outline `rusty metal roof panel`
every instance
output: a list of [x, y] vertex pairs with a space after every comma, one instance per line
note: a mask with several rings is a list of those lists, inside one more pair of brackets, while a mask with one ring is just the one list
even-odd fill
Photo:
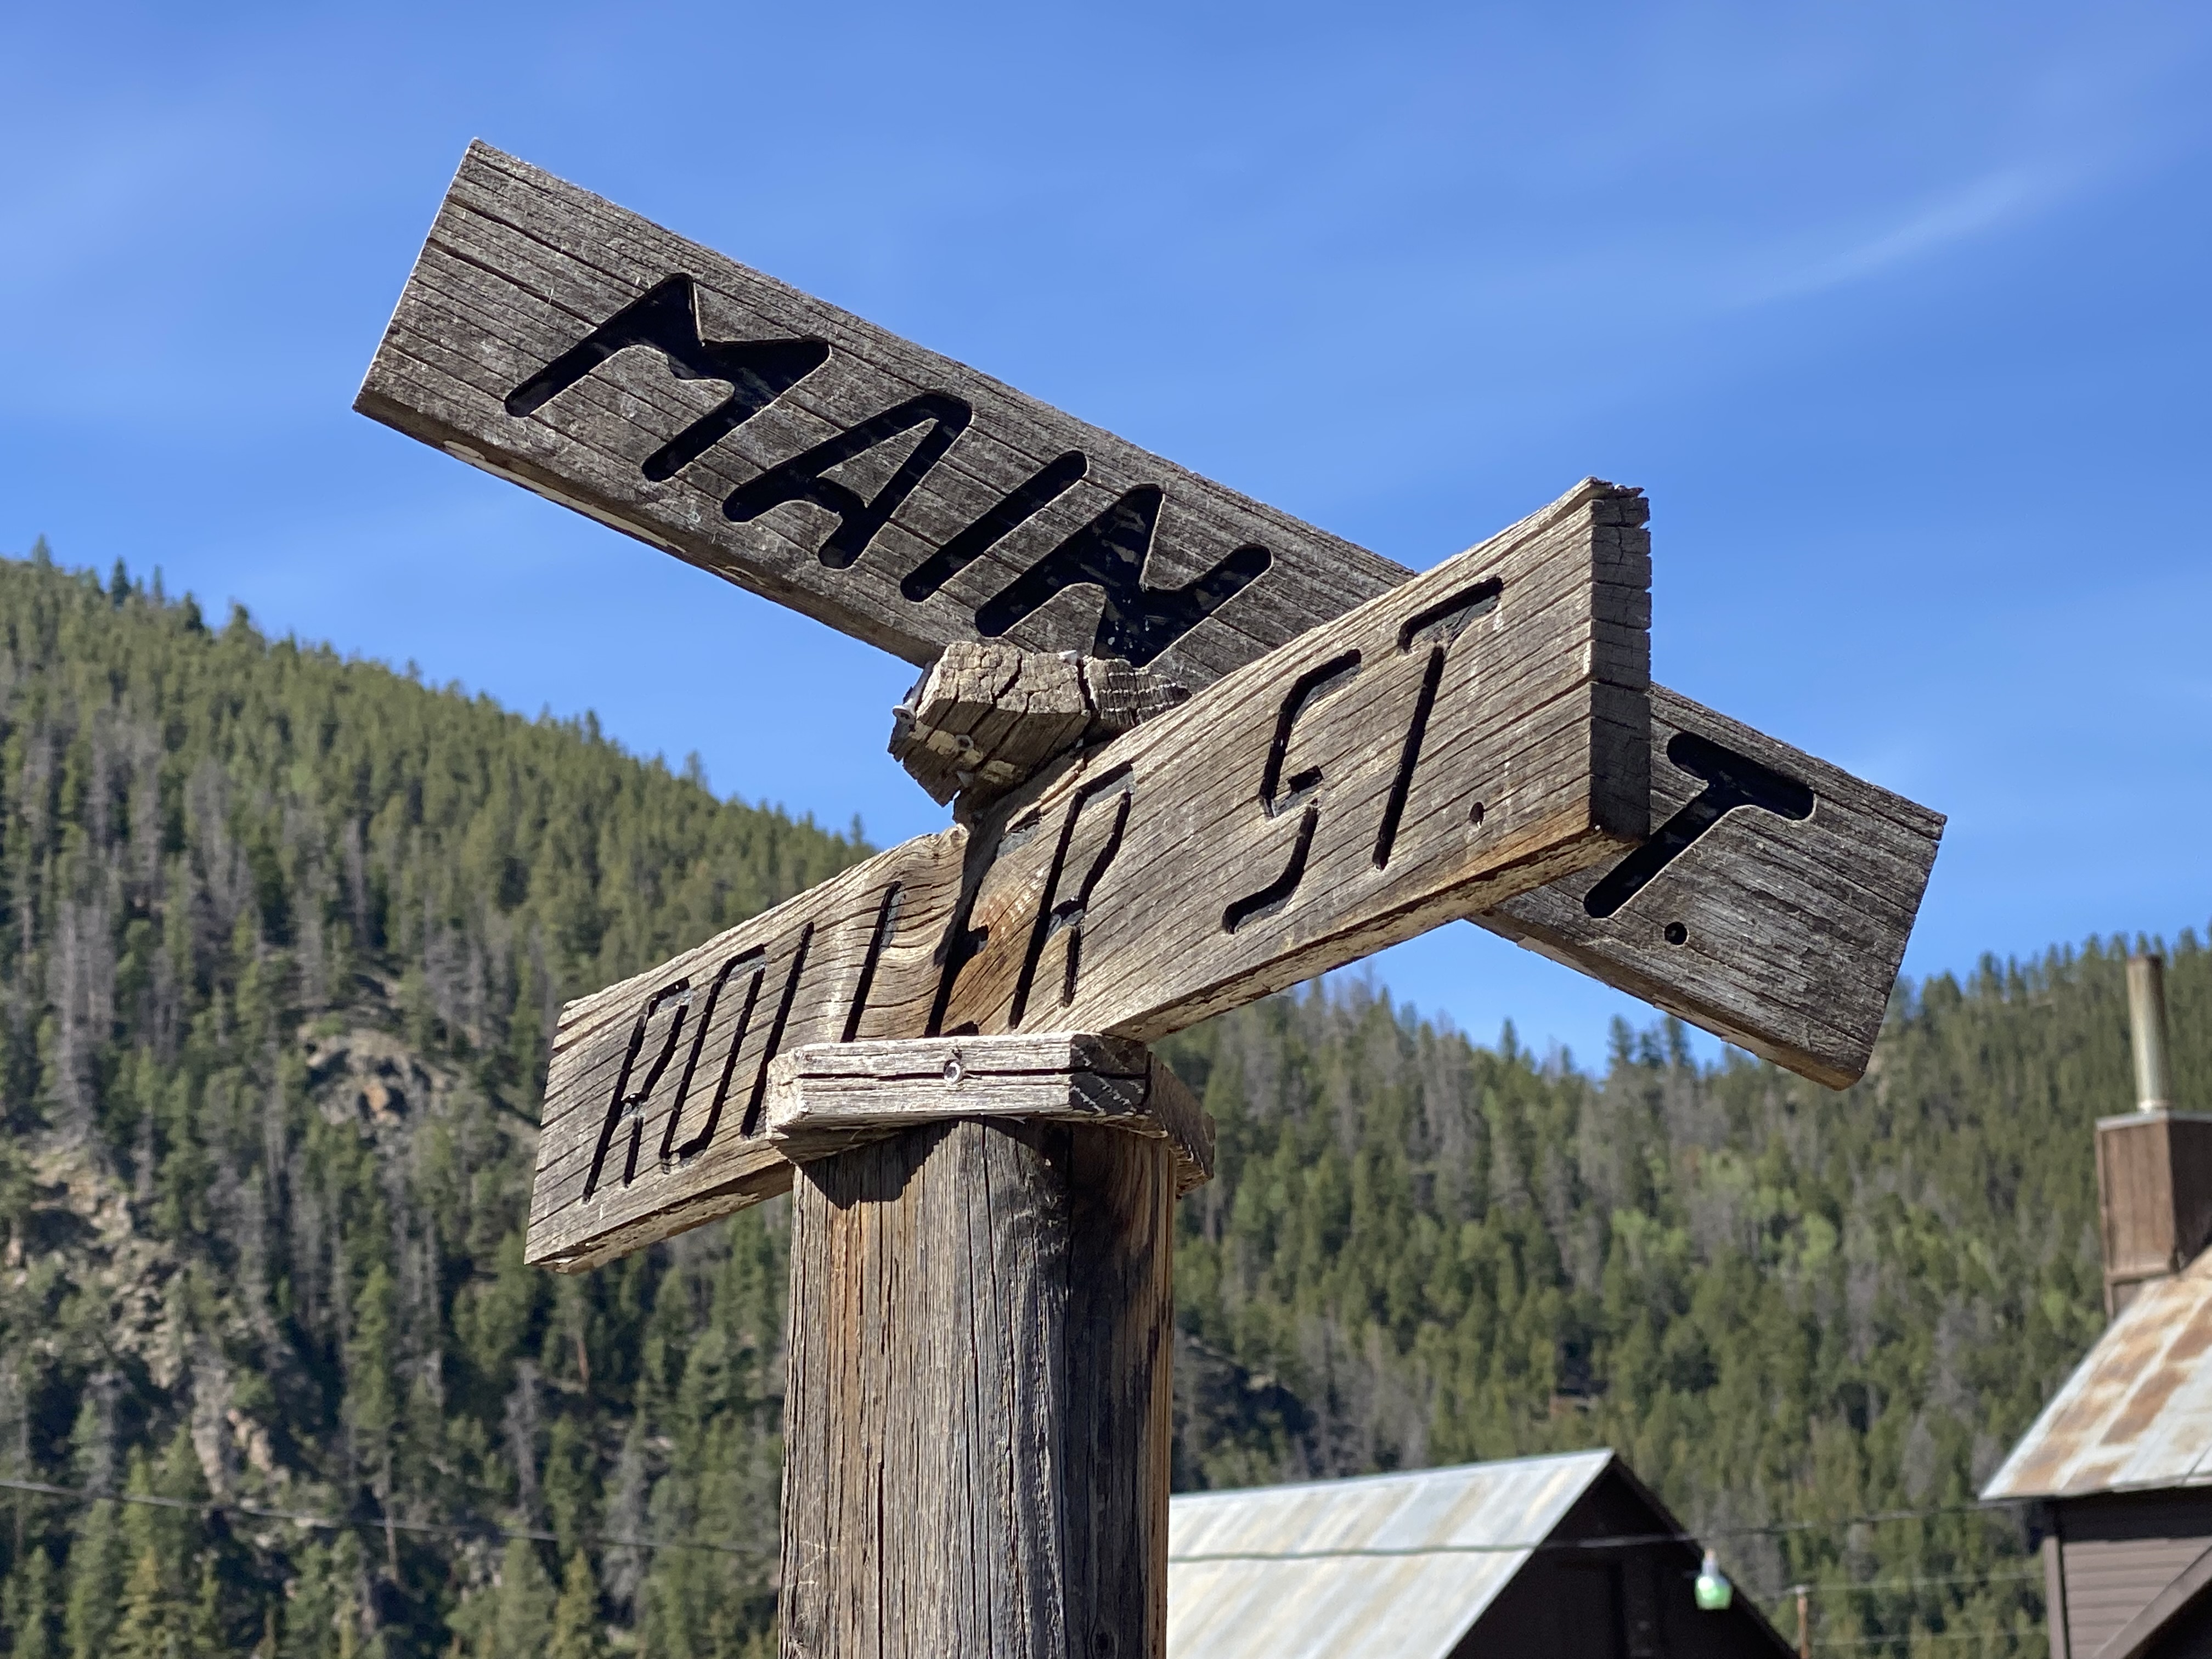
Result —
[[2146, 1284], [2102, 1335], [1983, 1491], [1984, 1498], [2059, 1497], [2212, 1483], [2212, 1252], [2205, 1253], [2177, 1276]]
[[1612, 1463], [1612, 1453], [1597, 1451], [1261, 1489], [1181, 1495], [1170, 1499], [1168, 1584], [1168, 1659], [1340, 1659], [1352, 1654], [1443, 1659], [1579, 1498]]

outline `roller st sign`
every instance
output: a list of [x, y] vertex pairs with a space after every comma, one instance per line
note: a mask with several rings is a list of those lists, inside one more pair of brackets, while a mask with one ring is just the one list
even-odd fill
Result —
[[1647, 823], [1645, 610], [1641, 498], [1592, 483], [1510, 531], [1236, 671], [1191, 700], [1018, 792], [975, 823], [907, 842], [644, 975], [569, 1006], [556, 1034], [541, 1129], [528, 1253], [548, 1266], [586, 1266], [789, 1182], [790, 1168], [765, 1130], [770, 1061], [808, 1044], [939, 1035], [1085, 1031], [1146, 1041], [1636, 847]]

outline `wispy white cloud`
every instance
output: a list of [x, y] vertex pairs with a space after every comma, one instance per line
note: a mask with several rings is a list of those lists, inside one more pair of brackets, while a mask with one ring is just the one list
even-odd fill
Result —
[[1873, 278], [2011, 228], [2053, 210], [2077, 191], [2090, 169], [2076, 164], [2060, 167], [2010, 166], [1981, 176], [1909, 207], [1887, 224], [1830, 228], [1794, 239], [1789, 246], [1768, 249], [1749, 262], [1758, 274], [1733, 296], [1737, 304], [1753, 305], [1808, 295]]

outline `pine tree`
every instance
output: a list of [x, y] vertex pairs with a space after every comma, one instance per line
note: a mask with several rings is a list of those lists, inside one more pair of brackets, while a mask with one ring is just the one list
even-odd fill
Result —
[[280, 1606], [280, 1650], [283, 1659], [326, 1659], [337, 1653], [351, 1650], [354, 1627], [350, 1619], [352, 1610], [345, 1596], [333, 1550], [326, 1544], [310, 1543], [299, 1553], [296, 1574], [288, 1599]]
[[397, 1340], [394, 1284], [389, 1267], [380, 1254], [370, 1264], [354, 1304], [351, 1340], [348, 1346], [346, 1414], [353, 1439], [352, 1451], [380, 1509], [388, 1517], [394, 1505], [395, 1439], [399, 1425], [398, 1392], [393, 1375]]
[[213, 1557], [203, 1557], [199, 1582], [190, 1614], [188, 1639], [184, 1648], [190, 1659], [220, 1659], [235, 1651], [225, 1626], [223, 1587]]
[[114, 1659], [177, 1659], [178, 1609], [164, 1587], [161, 1561], [150, 1546], [139, 1553], [126, 1580], [111, 1651]]
[[606, 1650], [599, 1613], [596, 1578], [587, 1555], [580, 1547], [568, 1558], [558, 1600], [554, 1608], [550, 1638], [544, 1659], [605, 1659]]
[[[106, 1651], [126, 1568], [118, 1504], [105, 1498], [88, 1505], [82, 1526], [66, 1546], [65, 1630], [70, 1659], [94, 1659]], [[70, 1472], [78, 1482], [97, 1492], [115, 1487], [118, 1474], [113, 1418], [114, 1375], [104, 1367], [85, 1380], [71, 1431]]]
[[538, 1558], [536, 1547], [525, 1539], [511, 1539], [501, 1558], [493, 1615], [488, 1626], [480, 1659], [542, 1659], [549, 1639], [555, 1601], [554, 1589]]
[[124, 1583], [123, 1541], [113, 1499], [91, 1503], [85, 1510], [84, 1522], [69, 1552], [66, 1633], [70, 1659], [108, 1659]]
[[30, 1549], [9, 1574], [5, 1588], [4, 1604], [0, 1604], [0, 1625], [4, 1625], [11, 1644], [9, 1650], [13, 1659], [57, 1659], [61, 1651], [55, 1628], [56, 1574], [49, 1551], [41, 1547]]

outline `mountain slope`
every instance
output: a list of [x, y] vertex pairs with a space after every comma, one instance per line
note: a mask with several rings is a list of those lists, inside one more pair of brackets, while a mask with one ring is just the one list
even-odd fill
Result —
[[[84, 1492], [127, 1490], [217, 1510], [0, 1490], [0, 1638], [11, 1654], [731, 1655], [762, 1652], [773, 1612], [784, 1307], [783, 1206], [769, 1205], [573, 1280], [524, 1269], [520, 1239], [546, 1032], [562, 1000], [636, 969], [847, 865], [866, 849], [625, 756], [586, 725], [532, 721], [326, 652], [261, 638], [241, 613], [211, 632], [191, 605], [33, 562], [0, 564], [0, 1477]], [[1221, 1124], [1221, 1175], [1179, 1212], [1176, 1481], [1223, 1485], [1604, 1443], [1619, 1446], [1761, 1596], [1809, 1578], [1823, 1639], [2003, 1630], [1986, 1651], [2042, 1650], [2017, 1517], [1955, 1510], [2100, 1327], [2089, 1123], [2127, 1103], [2126, 1025], [2116, 945], [1901, 990], [1869, 1081], [1838, 1097], [1747, 1060], [1700, 1071], [1668, 1026], [1620, 1033], [1602, 1079], [1563, 1073], [1422, 1023], [1361, 987], [1273, 998], [1164, 1045]], [[2179, 1081], [2186, 1099], [2212, 1101], [2212, 957], [2185, 933], [2171, 961]]]
[[[582, 1287], [523, 1269], [520, 1253], [544, 1046], [559, 1004], [806, 887], [863, 855], [858, 842], [714, 798], [574, 725], [529, 721], [328, 653], [259, 638], [241, 612], [211, 634], [193, 606], [33, 562], [0, 565], [0, 1066], [9, 1131], [0, 1146], [9, 1243], [0, 1293], [0, 1446], [11, 1475], [103, 1491], [123, 1484], [310, 1514], [465, 1523], [501, 1517], [572, 1539], [585, 1523], [738, 1540], [749, 1554], [692, 1553], [663, 1570], [668, 1619], [697, 1626], [676, 1650], [708, 1650], [764, 1618], [763, 1540], [773, 1541], [780, 1270], [764, 1224], [655, 1253]], [[151, 1507], [19, 1499], [3, 1618], [16, 1651], [127, 1652], [129, 1633], [204, 1615], [210, 1650], [434, 1652], [504, 1559], [496, 1537], [184, 1520]], [[614, 1611], [630, 1604], [641, 1565], [636, 1551], [596, 1560]], [[703, 1315], [733, 1297], [744, 1304], [698, 1337]]]

